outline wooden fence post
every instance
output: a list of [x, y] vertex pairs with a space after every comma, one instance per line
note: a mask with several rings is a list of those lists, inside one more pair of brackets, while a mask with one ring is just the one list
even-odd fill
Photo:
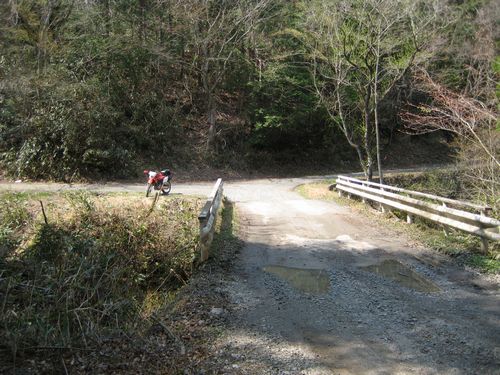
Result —
[[[448, 237], [450, 233], [450, 231], [448, 227], [444, 225], [443, 226], [443, 231], [445, 236]], [[444, 203], [443, 201], [442, 206], [446, 208], [447, 206], [445, 202]]]
[[488, 252], [488, 240], [485, 238], [481, 238], [481, 249], [482, 253], [487, 254]]

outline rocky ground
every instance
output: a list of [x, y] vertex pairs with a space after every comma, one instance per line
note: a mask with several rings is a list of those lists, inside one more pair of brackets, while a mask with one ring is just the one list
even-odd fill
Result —
[[244, 241], [244, 246], [220, 289], [230, 302], [216, 313], [224, 320], [222, 336], [212, 345], [213, 356], [206, 367], [217, 373], [256, 374], [376, 374], [411, 373], [434, 374], [500, 374], [500, 330], [499, 325], [500, 311], [498, 283], [488, 277], [456, 267], [450, 259], [412, 243], [403, 234], [353, 214], [350, 209], [326, 202], [304, 200], [284, 184], [264, 187], [256, 184], [253, 193], [244, 196], [228, 187], [228, 195], [236, 200], [240, 224], [239, 234]]
[[[457, 266], [450, 258], [424, 248], [406, 238], [404, 233], [381, 225], [334, 203], [303, 199], [292, 190], [297, 184], [315, 180], [311, 179], [273, 179], [227, 183], [225, 193], [234, 203], [240, 227], [231, 229], [243, 242], [241, 250], [223, 249], [209, 260], [180, 296], [171, 324], [180, 337], [170, 340], [179, 358], [175, 371], [190, 374], [212, 373], [223, 374], [384, 374], [405, 373], [436, 374], [500, 374], [500, 297], [497, 280]], [[211, 189], [209, 184], [174, 185], [175, 194], [205, 194]], [[107, 185], [106, 190], [142, 191], [143, 186]]]

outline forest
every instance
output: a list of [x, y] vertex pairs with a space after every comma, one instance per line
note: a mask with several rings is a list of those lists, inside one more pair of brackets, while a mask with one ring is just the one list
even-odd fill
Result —
[[[490, 0], [0, 0], [0, 363], [0, 374], [178, 374], [497, 373], [500, 358], [498, 284], [500, 269], [499, 223], [500, 217], [500, 31], [500, 1]], [[143, 170], [172, 169], [174, 182], [160, 199], [165, 180], [150, 181], [146, 193]], [[357, 171], [367, 181], [346, 182]]]
[[498, 106], [500, 63], [498, 56], [499, 3], [487, 0], [355, 0], [351, 1], [331, 0], [7, 0], [0, 3], [0, 161], [3, 174], [17, 178], [71, 180], [90, 178], [131, 178], [146, 166], [168, 165], [178, 169], [223, 168], [244, 171], [266, 167], [276, 168], [295, 167], [362, 170], [369, 179], [387, 163], [394, 166], [404, 159], [414, 164], [442, 162], [444, 155], [467, 162], [490, 188], [498, 170]]

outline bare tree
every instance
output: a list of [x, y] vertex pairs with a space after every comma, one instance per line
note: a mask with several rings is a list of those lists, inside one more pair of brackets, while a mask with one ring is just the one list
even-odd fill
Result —
[[416, 75], [416, 81], [421, 89], [431, 98], [430, 102], [412, 106], [409, 110], [404, 111], [401, 115], [407, 131], [413, 134], [422, 134], [437, 131], [446, 131], [456, 135], [459, 148], [459, 160], [464, 167], [464, 171], [469, 183], [475, 185], [475, 190], [479, 195], [483, 195], [485, 200], [497, 205], [498, 199], [498, 187], [500, 183], [500, 164], [499, 160], [500, 148], [500, 134], [497, 128], [498, 112], [495, 106], [488, 107], [484, 102], [453, 91], [434, 81], [426, 71], [422, 69]]
[[234, 57], [239, 52], [238, 48], [253, 29], [258, 26], [271, 0], [241, 0], [233, 1], [225, 0], [221, 1], [207, 0], [198, 1], [193, 0], [183, 3], [184, 12], [190, 32], [191, 47], [194, 51], [192, 58], [192, 66], [199, 76], [200, 83], [205, 99], [208, 123], [207, 148], [213, 150], [217, 132], [217, 98], [220, 87]]
[[488, 129], [495, 129], [498, 115], [492, 108], [488, 108], [485, 104], [478, 100], [452, 91], [434, 81], [425, 70], [421, 69], [416, 76], [416, 80], [419, 84], [432, 99], [432, 104], [421, 104], [417, 106], [412, 106], [418, 111], [404, 111], [401, 116], [405, 122], [407, 130], [415, 134], [422, 134], [442, 130], [453, 133], [463, 139], [477, 144], [491, 159], [496, 165], [500, 167], [498, 157], [495, 152], [480, 135], [480, 131]]
[[[381, 183], [383, 180], [380, 139], [379, 104], [417, 61], [431, 38], [436, 25], [437, 16], [441, 11], [438, 1], [426, 1], [414, 2], [403, 0], [368, 0], [349, 2], [337, 0], [319, 0], [309, 10], [308, 24], [309, 38], [313, 56], [313, 71], [318, 95], [346, 137], [347, 141], [356, 150], [366, 177], [372, 180], [375, 150]], [[372, 142], [375, 136], [375, 148]]]

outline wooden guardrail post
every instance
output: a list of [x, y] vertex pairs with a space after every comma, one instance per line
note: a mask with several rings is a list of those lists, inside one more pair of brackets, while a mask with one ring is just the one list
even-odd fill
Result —
[[[448, 237], [450, 233], [450, 231], [448, 227], [444, 225], [443, 226], [443, 231], [445, 236]], [[443, 202], [442, 205], [443, 207], [447, 207], [447, 206], [446, 202]]]
[[[386, 205], [382, 204], [380, 204], [380, 208], [381, 212], [385, 214], [386, 213], [390, 213], [391, 211], [390, 207]], [[384, 188], [381, 188], [382, 191], [384, 191]]]
[[216, 225], [218, 210], [221, 204], [223, 195], [223, 183], [220, 177], [215, 184], [213, 189], [201, 211], [198, 217], [200, 228], [200, 261], [202, 262], [208, 259], [210, 246], [213, 240]]
[[481, 251], [485, 254], [489, 253], [488, 252], [488, 240], [485, 238], [481, 238]]

